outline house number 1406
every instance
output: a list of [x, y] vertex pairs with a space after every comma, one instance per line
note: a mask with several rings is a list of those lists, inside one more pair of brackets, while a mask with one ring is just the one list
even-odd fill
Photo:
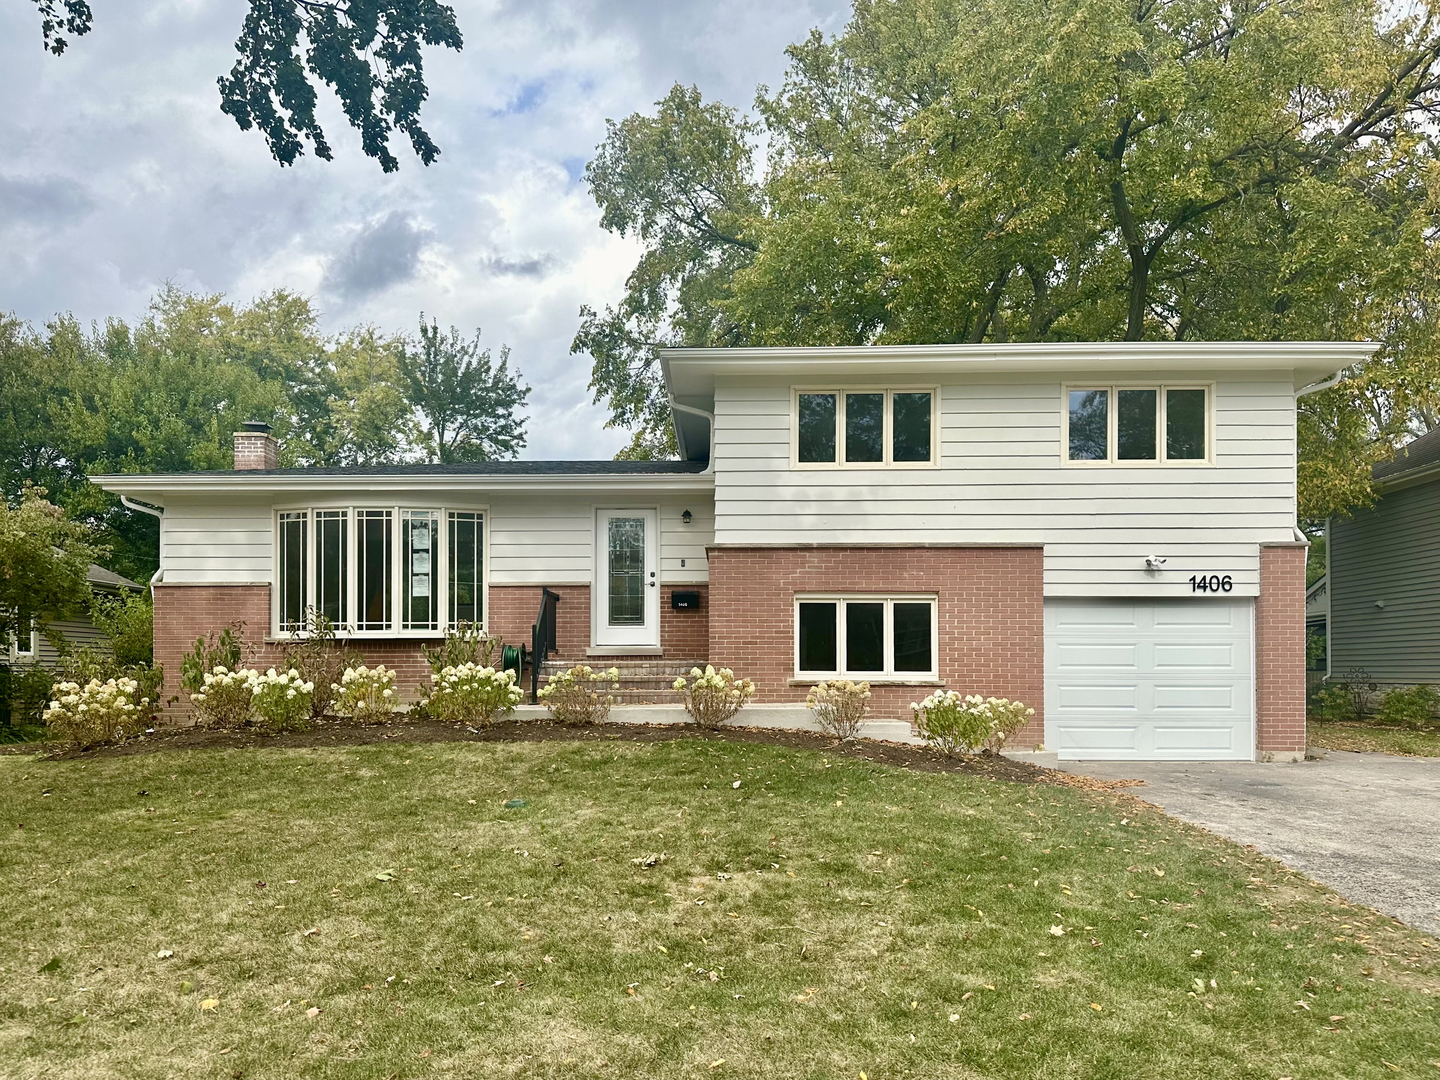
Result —
[[1193, 592], [1232, 592], [1233, 584], [1231, 575], [1212, 575], [1208, 576], [1202, 575], [1192, 575], [1189, 579]]

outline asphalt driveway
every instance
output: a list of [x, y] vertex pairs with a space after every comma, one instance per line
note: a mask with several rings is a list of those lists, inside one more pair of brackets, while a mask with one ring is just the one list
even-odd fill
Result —
[[1376, 909], [1429, 932], [1440, 933], [1440, 759], [1329, 751], [1322, 760], [1280, 764], [1231, 763], [1057, 762], [1054, 754], [1015, 754], [1019, 758], [1102, 779], [1139, 778], [1147, 783], [1130, 791], [1183, 820], [1259, 850], [1329, 886], [1348, 899]]

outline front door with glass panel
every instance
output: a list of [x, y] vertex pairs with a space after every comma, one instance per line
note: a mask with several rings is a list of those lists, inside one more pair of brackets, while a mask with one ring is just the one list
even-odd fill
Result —
[[598, 511], [597, 516], [595, 592], [595, 645], [600, 646], [659, 646], [658, 519], [655, 509], [614, 509]]

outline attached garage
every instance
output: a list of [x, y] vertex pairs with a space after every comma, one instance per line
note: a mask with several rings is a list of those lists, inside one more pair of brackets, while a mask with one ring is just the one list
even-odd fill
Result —
[[1253, 611], [1252, 599], [1184, 599], [1151, 601], [1057, 598], [1045, 602], [1045, 744], [1067, 760], [1251, 760], [1255, 757]]

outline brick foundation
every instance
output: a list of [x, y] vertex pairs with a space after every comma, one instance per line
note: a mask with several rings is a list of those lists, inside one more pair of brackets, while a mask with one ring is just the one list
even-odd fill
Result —
[[1256, 702], [1256, 741], [1258, 754], [1284, 756], [1303, 755], [1306, 747], [1305, 687], [1306, 632], [1305, 627], [1305, 587], [1306, 549], [1301, 545], [1260, 547], [1260, 591], [1255, 610]]
[[[794, 684], [794, 596], [805, 592], [932, 593], [938, 596], [939, 676], [946, 689], [1019, 699], [1036, 710], [1032, 721], [1011, 743], [1023, 747], [1043, 741], [1044, 656], [1043, 549], [1038, 547], [957, 548], [923, 547], [712, 548], [710, 554], [709, 660], [756, 681], [756, 702], [803, 703], [809, 686]], [[936, 689], [929, 686], [875, 686], [870, 709], [876, 719], [911, 719], [909, 704]]]

